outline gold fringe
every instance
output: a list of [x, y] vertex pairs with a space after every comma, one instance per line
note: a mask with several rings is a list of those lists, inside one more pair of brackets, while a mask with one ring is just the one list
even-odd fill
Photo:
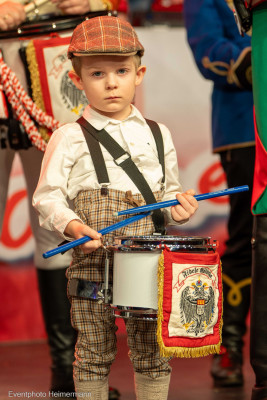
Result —
[[159, 258], [158, 263], [158, 303], [157, 324], [157, 341], [159, 345], [161, 355], [163, 355], [162, 352], [163, 352], [164, 344], [162, 338], [162, 332], [163, 312], [163, 297], [164, 277], [164, 256], [163, 252], [162, 252]]
[[[159, 347], [161, 357], [169, 357], [190, 358], [194, 358], [207, 356], [213, 354], [219, 354], [222, 341], [222, 324], [223, 326], [222, 314], [219, 326], [219, 331], [220, 339], [218, 344], [204, 346], [191, 348], [183, 347], [166, 347], [163, 341], [162, 336], [163, 309], [163, 299], [164, 277], [164, 256], [163, 251], [159, 258], [158, 265], [158, 304], [157, 327], [157, 340]], [[222, 305], [223, 303], [223, 297], [222, 299]]]
[[[32, 94], [33, 100], [36, 104], [41, 110], [46, 111], [44, 102], [43, 95], [41, 88], [40, 77], [38, 65], [33, 40], [31, 40], [26, 48], [26, 55], [28, 67], [30, 73]], [[47, 133], [49, 131], [44, 127], [39, 127], [39, 131], [41, 136], [47, 144], [51, 136]]]

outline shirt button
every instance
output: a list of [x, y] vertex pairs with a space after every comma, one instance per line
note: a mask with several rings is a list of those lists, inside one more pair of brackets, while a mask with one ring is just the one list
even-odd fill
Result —
[[132, 146], [136, 145], [132, 142], [130, 142], [130, 145]]

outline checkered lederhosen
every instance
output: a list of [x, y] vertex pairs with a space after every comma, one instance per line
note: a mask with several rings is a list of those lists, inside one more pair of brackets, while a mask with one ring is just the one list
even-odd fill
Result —
[[[102, 379], [108, 376], [111, 365], [115, 358], [117, 350], [116, 341], [116, 330], [115, 319], [111, 312], [110, 308], [91, 300], [77, 297], [70, 297], [71, 303], [71, 315], [73, 327], [78, 331], [78, 336], [75, 354], [74, 371], [75, 379], [81, 381]], [[156, 335], [156, 322], [131, 319], [125, 321], [128, 336], [129, 354], [135, 371], [154, 378], [166, 375], [171, 371], [167, 358], [160, 358]], [[114, 190], [108, 190], [108, 196], [102, 196], [100, 190], [80, 192], [75, 200], [75, 210], [84, 222], [94, 229], [98, 230], [118, 222], [118, 218], [113, 216], [113, 212], [128, 208], [125, 192]], [[67, 273], [69, 279], [78, 278], [99, 282], [103, 282], [105, 253], [102, 248], [89, 255], [84, 255], [79, 248], [75, 248], [73, 262]], [[144, 235], [153, 234], [154, 229], [152, 220], [150, 216], [105, 236], [109, 243], [114, 243], [113, 236]], [[144, 202], [142, 195], [134, 195], [132, 199], [140, 201], [142, 206]], [[160, 201], [162, 196], [161, 192], [155, 192], [156, 201]], [[112, 278], [112, 270], [110, 274]]]

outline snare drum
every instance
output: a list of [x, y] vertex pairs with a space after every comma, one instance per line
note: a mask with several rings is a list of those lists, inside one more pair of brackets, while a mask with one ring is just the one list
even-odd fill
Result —
[[153, 235], [152, 236], [118, 237], [115, 238], [115, 245], [112, 249], [114, 250], [113, 279], [112, 307], [114, 315], [125, 318], [132, 317], [151, 320], [157, 319], [158, 299], [158, 282], [157, 276], [159, 256], [166, 245], [172, 252], [195, 253], [202, 253], [215, 252], [217, 245], [216, 241], [211, 242], [211, 237], [205, 237], [163, 236]]

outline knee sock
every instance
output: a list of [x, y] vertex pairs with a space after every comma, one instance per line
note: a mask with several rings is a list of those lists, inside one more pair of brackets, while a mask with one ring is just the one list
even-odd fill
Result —
[[90, 381], [80, 381], [74, 380], [75, 386], [75, 390], [77, 394], [77, 398], [81, 398], [85, 400], [87, 399], [90, 400], [108, 400], [108, 393], [109, 389], [108, 382], [108, 378], [106, 378], [102, 380]]
[[154, 379], [147, 376], [139, 373], [135, 373], [135, 382], [136, 400], [167, 400], [170, 380], [170, 374]]

